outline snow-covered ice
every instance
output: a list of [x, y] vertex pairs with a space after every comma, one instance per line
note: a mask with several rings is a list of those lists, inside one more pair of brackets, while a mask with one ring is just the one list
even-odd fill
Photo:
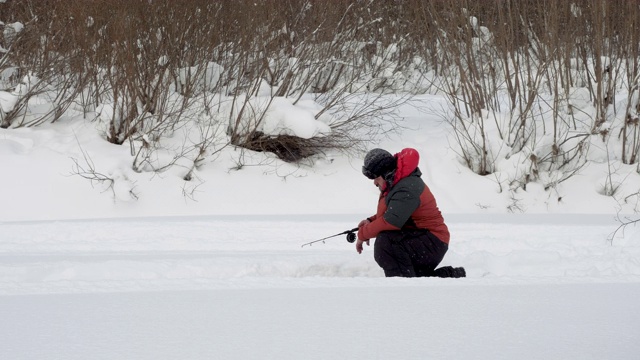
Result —
[[467, 279], [386, 279], [373, 260], [371, 247], [360, 256], [341, 236], [304, 248], [302, 242], [330, 235], [326, 231], [346, 229], [353, 225], [354, 216], [264, 216], [244, 218], [234, 216], [3, 223], [0, 238], [0, 336], [5, 344], [0, 349], [0, 359], [323, 359], [330, 358], [479, 359], [568, 359], [631, 359], [640, 352], [640, 304], [640, 245], [633, 239], [606, 241], [616, 223], [611, 216], [542, 216], [513, 215], [491, 216], [451, 216], [450, 225], [455, 238], [443, 263], [467, 266]]

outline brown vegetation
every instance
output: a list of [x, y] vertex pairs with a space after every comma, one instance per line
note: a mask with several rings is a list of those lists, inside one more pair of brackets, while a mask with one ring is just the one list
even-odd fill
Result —
[[[117, 145], [129, 142], [136, 159], [148, 144], [175, 130], [185, 118], [194, 116], [189, 110], [196, 101], [210, 112], [210, 121], [223, 121], [230, 144], [272, 152], [291, 162], [329, 148], [349, 149], [381, 125], [381, 115], [389, 106], [376, 107], [376, 97], [358, 111], [332, 124], [333, 136], [307, 140], [261, 134], [258, 126], [267, 109], [249, 112], [250, 101], [264, 83], [273, 87], [272, 97], [286, 97], [298, 102], [303, 95], [313, 93], [325, 107], [316, 117], [344, 106], [353, 93], [442, 91], [450, 98], [454, 111], [449, 120], [456, 131], [461, 156], [477, 174], [492, 174], [497, 154], [491, 148], [496, 135], [515, 153], [530, 149], [531, 170], [522, 179], [536, 179], [538, 171], [564, 170], [569, 175], [583, 164], [591, 135], [619, 138], [622, 145], [618, 151], [624, 164], [640, 162], [638, 82], [640, 75], [640, 3], [636, 1], [578, 0], [521, 1], [517, 0], [474, 1], [298, 0], [226, 0], [222, 1], [120, 0], [12, 0], [0, 5], [0, 19], [7, 24], [20, 20], [26, 28], [14, 37], [6, 32], [1, 45], [5, 49], [0, 64], [4, 89], [16, 87], [28, 73], [41, 80], [12, 110], [3, 114], [1, 127], [33, 126], [57, 120], [74, 103], [88, 114], [108, 100], [115, 108], [104, 138]], [[25, 111], [32, 96], [48, 95], [53, 105], [37, 117]], [[569, 102], [575, 88], [586, 88], [594, 111], [590, 114]], [[233, 98], [234, 109], [222, 120], [212, 115], [220, 105], [215, 94]], [[438, 80], [429, 88], [408, 86], [410, 76], [432, 73]], [[628, 93], [624, 108], [617, 108], [616, 93]], [[541, 138], [552, 137], [549, 146], [538, 147]], [[540, 122], [551, 114], [552, 123]], [[246, 128], [247, 115], [254, 127]], [[394, 77], [384, 75], [391, 67]], [[171, 95], [179, 92], [179, 102]]]

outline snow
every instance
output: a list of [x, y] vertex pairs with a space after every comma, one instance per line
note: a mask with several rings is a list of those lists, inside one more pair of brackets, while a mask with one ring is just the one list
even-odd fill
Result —
[[[636, 342], [638, 314], [631, 306], [609, 306], [620, 298], [640, 295], [639, 288], [610, 283], [602, 284], [483, 286], [457, 286], [435, 285], [390, 288], [385, 286], [340, 288], [272, 288], [245, 290], [149, 293], [145, 292], [46, 296], [46, 303], [38, 296], [0, 298], [2, 318], [16, 324], [11, 332], [2, 335], [6, 345], [0, 351], [0, 355], [21, 353], [27, 358], [68, 359], [198, 359], [224, 358], [253, 359], [401, 358], [405, 359], [486, 358], [496, 359], [545, 358], [618, 359], [631, 358], [640, 349]], [[523, 321], [513, 323], [514, 316]], [[33, 317], [34, 312], [43, 316]]]
[[[229, 101], [223, 102], [222, 109], [222, 113], [232, 113], [231, 118], [234, 119], [241, 117], [241, 129], [255, 129], [267, 135], [289, 135], [307, 139], [314, 137], [320, 137], [328, 134], [332, 131], [329, 126], [323, 122], [315, 119], [314, 114], [311, 110], [316, 109], [318, 113], [320, 109], [317, 104], [306, 102], [299, 104], [294, 104], [292, 100], [284, 97], [277, 97], [271, 98], [266, 96], [248, 99], [247, 101], [246, 96], [240, 96], [234, 101]], [[243, 116], [238, 116], [241, 111]], [[265, 113], [264, 118], [260, 115]]]
[[[386, 279], [374, 260], [372, 246], [359, 255], [342, 235], [304, 248], [301, 244], [350, 229], [375, 212], [377, 188], [361, 174], [362, 157], [329, 152], [311, 166], [287, 164], [268, 154], [247, 152], [239, 165], [240, 150], [229, 147], [206, 159], [191, 182], [182, 180], [186, 169], [180, 165], [162, 173], [134, 172], [128, 147], [106, 143], [98, 125], [72, 116], [34, 128], [0, 129], [0, 201], [0, 317], [0, 359], [316, 359], [336, 358], [475, 359], [634, 359], [640, 351], [640, 226], [630, 225], [614, 234], [622, 218], [637, 219], [636, 209], [615, 197], [602, 195], [608, 164], [594, 162], [551, 192], [535, 182], [513, 194], [501, 190], [496, 177], [475, 175], [460, 163], [448, 137], [449, 128], [439, 117], [407, 105], [400, 109], [405, 130], [371, 145], [395, 153], [408, 146], [419, 150], [422, 175], [436, 197], [452, 233], [451, 247], [442, 264], [466, 267], [467, 279]], [[322, 129], [304, 111], [316, 105], [306, 100], [297, 105], [279, 98], [264, 124], [317, 135]], [[86, 169], [90, 166], [115, 182], [84, 179], [74, 167], [74, 159]], [[441, 107], [446, 101], [436, 94], [418, 97], [425, 107]], [[638, 189], [638, 177], [630, 167], [624, 186]], [[504, 177], [510, 163], [498, 164]]]
[[14, 94], [4, 91], [0, 91], [0, 111], [7, 113], [13, 110], [18, 100], [18, 95]]

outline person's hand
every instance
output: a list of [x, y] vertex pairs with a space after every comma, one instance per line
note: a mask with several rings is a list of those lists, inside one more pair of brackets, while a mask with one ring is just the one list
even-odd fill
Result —
[[363, 219], [358, 225], [358, 231], [356, 245], [356, 249], [359, 254], [361, 254], [363, 250], [363, 243], [365, 243], [365, 241], [368, 247], [369, 245], [369, 239], [363, 239], [362, 233], [363, 227], [372, 222], [368, 219]]
[[357, 239], [356, 244], [356, 249], [359, 254], [361, 254], [363, 250], [363, 243], [366, 243], [368, 247], [370, 245], [369, 243], [369, 239], [365, 240]]

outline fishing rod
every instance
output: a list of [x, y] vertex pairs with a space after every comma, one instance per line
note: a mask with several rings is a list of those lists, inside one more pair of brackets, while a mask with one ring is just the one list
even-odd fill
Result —
[[303, 247], [307, 245], [311, 246], [314, 243], [322, 241], [324, 244], [324, 240], [342, 235], [347, 234], [346, 238], [347, 242], [351, 243], [355, 242], [356, 238], [356, 234], [354, 233], [358, 231], [358, 230], [357, 226], [356, 228], [342, 232], [341, 233], [330, 236], [317, 240], [302, 244], [302, 248]]

